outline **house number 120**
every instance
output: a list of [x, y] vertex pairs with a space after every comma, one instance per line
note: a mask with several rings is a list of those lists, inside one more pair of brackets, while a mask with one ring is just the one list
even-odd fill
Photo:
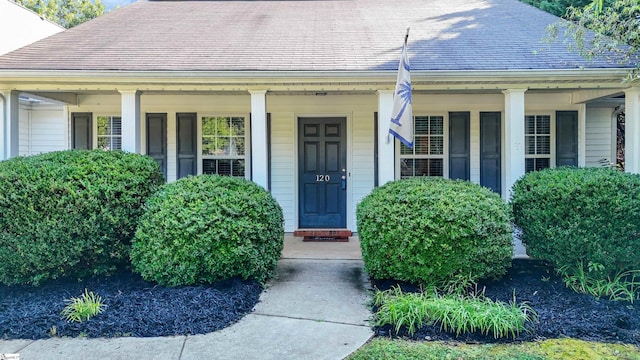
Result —
[[330, 175], [316, 175], [316, 181], [319, 182], [326, 182], [330, 181]]

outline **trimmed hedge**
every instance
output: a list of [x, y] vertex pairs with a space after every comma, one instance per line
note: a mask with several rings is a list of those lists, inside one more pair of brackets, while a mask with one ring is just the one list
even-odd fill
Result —
[[238, 276], [245, 279], [250, 278], [263, 282], [273, 276], [282, 250], [284, 234], [282, 209], [271, 195], [253, 182], [237, 178], [207, 175], [201, 175], [181, 179], [164, 187], [149, 200], [133, 242], [131, 256], [133, 268], [148, 280], [171, 286], [210, 283]]
[[128, 246], [137, 226], [137, 221], [145, 201], [164, 181], [157, 163], [149, 157], [117, 151], [88, 151], [71, 150], [48, 153], [29, 157], [19, 157], [0, 162], [0, 249], [0, 282], [10, 285], [23, 283], [36, 285], [44, 281], [64, 276], [84, 277], [96, 274], [107, 274], [115, 270], [116, 265], [128, 259]]
[[496, 194], [487, 189], [465, 181], [456, 181], [437, 178], [415, 178], [391, 182], [375, 190], [358, 204], [357, 213], [358, 228], [365, 268], [372, 278], [398, 280], [429, 285], [441, 286], [459, 277], [473, 281], [484, 278], [497, 277], [503, 275], [510, 264], [512, 253], [511, 220], [508, 205]]
[[557, 267], [569, 266], [574, 267], [582, 261], [585, 269], [589, 263], [603, 265], [605, 274], [612, 274], [619, 270], [640, 269], [640, 197], [640, 176], [630, 174], [607, 168], [558, 168], [528, 173], [514, 184], [511, 202], [513, 209], [515, 224], [522, 229], [522, 241], [526, 245], [528, 254], [533, 257], [550, 261]]

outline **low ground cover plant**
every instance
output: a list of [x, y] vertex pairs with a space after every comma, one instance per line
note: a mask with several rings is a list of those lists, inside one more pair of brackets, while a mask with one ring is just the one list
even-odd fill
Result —
[[528, 323], [536, 320], [536, 312], [525, 303], [516, 304], [516, 300], [508, 304], [498, 301], [494, 301], [479, 294], [465, 295], [458, 293], [439, 294], [434, 288], [420, 293], [404, 292], [398, 287], [384, 291], [377, 292], [374, 299], [374, 305], [377, 309], [372, 320], [376, 326], [392, 325], [397, 333], [404, 327], [411, 336], [420, 328], [427, 325], [437, 325], [442, 330], [453, 333], [457, 336], [464, 333], [479, 333], [497, 338], [517, 337], [519, 333], [525, 330]]
[[637, 283], [634, 276], [640, 268], [640, 221], [640, 176], [606, 168], [557, 168], [528, 173], [514, 184], [511, 200], [515, 223], [522, 231], [522, 239], [530, 256], [551, 262], [563, 276], [568, 286], [579, 291], [597, 296], [609, 296], [614, 299], [626, 299], [632, 301], [638, 296]]
[[265, 190], [254, 183], [244, 179], [209, 175], [201, 175], [184, 178], [166, 185], [148, 200], [132, 245], [131, 257], [133, 269], [147, 280], [170, 286], [210, 283], [235, 277], [263, 282], [273, 276], [282, 250], [284, 234], [282, 210], [274, 198]]
[[95, 150], [91, 151], [69, 150], [26, 157], [19, 157], [0, 162], [0, 270], [0, 282], [8, 285], [17, 284], [30, 284], [37, 285], [45, 281], [65, 276], [85, 277], [100, 274], [111, 274], [118, 265], [127, 261], [129, 245], [146, 200], [164, 181], [158, 165], [154, 160], [146, 156], [116, 151]]
[[456, 278], [462, 281], [475, 281], [479, 279], [502, 276], [511, 262], [512, 251], [511, 220], [508, 206], [498, 195], [485, 188], [470, 182], [427, 177], [394, 181], [376, 189], [361, 201], [357, 209], [357, 220], [363, 259], [368, 273], [374, 279], [391, 279], [437, 286], [441, 286]]

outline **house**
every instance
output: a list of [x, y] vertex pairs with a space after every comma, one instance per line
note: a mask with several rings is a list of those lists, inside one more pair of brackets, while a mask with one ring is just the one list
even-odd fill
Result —
[[64, 30], [64, 28], [52, 22], [11, 0], [0, 0], [0, 30], [2, 34], [6, 34], [0, 40], [0, 55], [5, 54], [11, 51]]
[[[58, 139], [59, 146], [55, 148], [51, 147], [47, 139], [50, 135], [48, 129], [50, 123], [59, 123], [64, 116], [62, 103], [24, 94], [19, 97], [18, 112], [24, 124], [32, 124], [33, 131], [26, 125], [20, 127], [20, 153], [27, 155], [55, 149], [63, 149], [67, 146], [62, 137]], [[52, 35], [61, 32], [64, 28], [46, 19], [11, 0], [0, 0], [0, 33], [4, 34], [0, 39], [0, 55], [4, 54]], [[36, 144], [31, 147], [31, 140], [35, 139], [34, 143], [37, 143], [38, 137], [50, 146], [42, 147]], [[4, 133], [0, 128], [0, 134]], [[0, 144], [4, 143], [1, 139]]]
[[[169, 182], [190, 174], [213, 173], [246, 177], [268, 189], [284, 208], [285, 229], [356, 228], [355, 207], [373, 188], [389, 181], [412, 176], [437, 176], [466, 179], [492, 189], [507, 199], [510, 186], [527, 171], [563, 165], [600, 166], [601, 159], [615, 160], [615, 119], [623, 107], [626, 111], [626, 170], [640, 173], [640, 90], [622, 82], [628, 70], [602, 60], [588, 61], [569, 51], [563, 42], [544, 43], [545, 28], [559, 19], [516, 0], [410, 0], [399, 2], [377, 0], [271, 1], [140, 1], [34, 44], [0, 57], [0, 85], [3, 131], [2, 159], [23, 154], [23, 128], [35, 131], [39, 125], [26, 122], [15, 103], [20, 93], [64, 102], [64, 115], [55, 121], [55, 130], [37, 144], [41, 151], [63, 148], [121, 149], [155, 157]], [[412, 80], [416, 146], [411, 150], [387, 135], [399, 58], [407, 26], [411, 28], [408, 45]]]

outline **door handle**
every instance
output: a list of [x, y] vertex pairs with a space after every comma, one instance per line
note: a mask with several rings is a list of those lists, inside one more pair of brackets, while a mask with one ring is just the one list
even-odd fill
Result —
[[346, 190], [346, 177], [347, 176], [343, 175], [341, 177], [341, 188], [342, 190]]

